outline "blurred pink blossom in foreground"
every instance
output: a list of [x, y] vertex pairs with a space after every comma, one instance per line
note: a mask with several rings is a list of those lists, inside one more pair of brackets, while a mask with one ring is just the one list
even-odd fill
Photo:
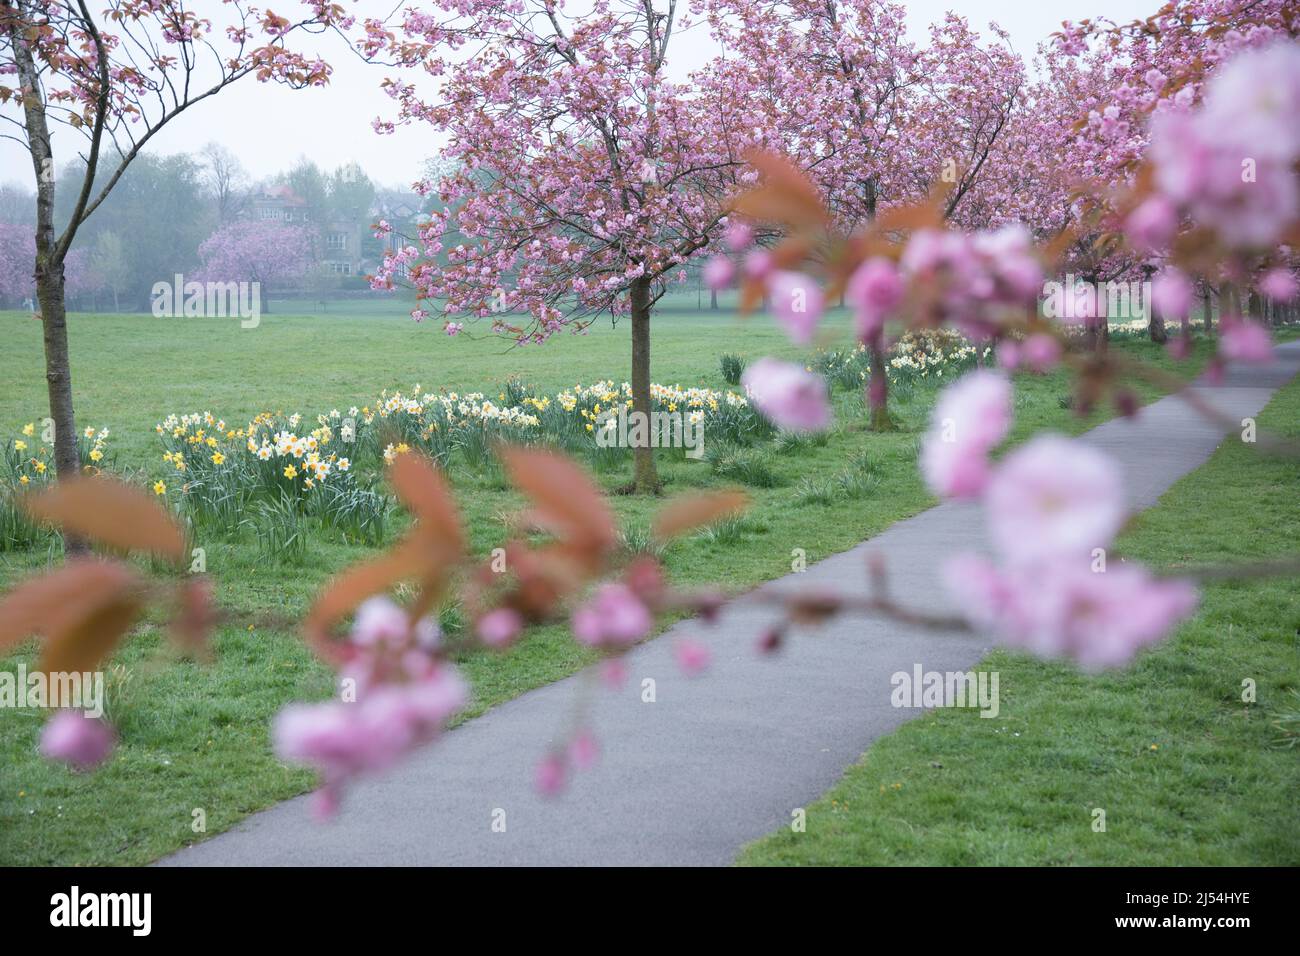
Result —
[[[1083, 442], [1050, 434], [1036, 437], [990, 467], [986, 453], [1010, 428], [1011, 388], [996, 385], [994, 372], [973, 372], [948, 389], [940, 399], [921, 460], [932, 486], [951, 497], [964, 497], [976, 485], [983, 494], [986, 518], [997, 560], [971, 554], [957, 555], [943, 569], [946, 585], [971, 623], [994, 632], [1002, 643], [1045, 656], [1065, 656], [1090, 669], [1123, 664], [1142, 647], [1161, 639], [1196, 607], [1196, 592], [1188, 582], [1155, 580], [1139, 564], [1125, 563], [1107, 567], [1106, 552], [1126, 518], [1123, 478], [1112, 459]], [[943, 440], [945, 422], [955, 439], [966, 433], [965, 445]]]
[[103, 719], [91, 717], [78, 710], [59, 710], [46, 724], [42, 731], [40, 749], [43, 756], [66, 763], [75, 769], [82, 770], [93, 769], [107, 759], [116, 744], [116, 737], [111, 727]]
[[272, 732], [276, 752], [285, 760], [314, 767], [322, 776], [322, 789], [318, 792], [316, 810], [319, 816], [330, 816], [336, 810], [343, 786], [357, 775], [389, 768], [416, 746], [434, 738], [450, 718], [467, 704], [469, 690], [454, 667], [432, 656], [439, 636], [433, 621], [423, 620], [411, 628], [407, 612], [387, 598], [373, 598], [360, 605], [349, 643], [349, 659], [340, 672], [343, 694], [340, 700], [319, 703], [288, 705], [277, 715]]
[[749, 365], [744, 372], [742, 383], [759, 411], [779, 427], [792, 431], [811, 432], [824, 430], [831, 422], [831, 412], [825, 380], [796, 364], [765, 357]]
[[1130, 563], [1119, 564], [1097, 573], [1084, 561], [1056, 561], [1001, 569], [985, 558], [966, 554], [952, 560], [945, 568], [945, 581], [974, 624], [996, 632], [1007, 646], [1022, 648], [1043, 657], [1069, 657], [1090, 670], [1125, 664], [1141, 648], [1162, 639], [1176, 624], [1191, 614], [1197, 604], [1196, 590], [1185, 581], [1153, 579], [1143, 566]]
[[1011, 420], [1011, 386], [1004, 374], [980, 370], [965, 376], [942, 393], [933, 412], [930, 429], [923, 442], [919, 464], [928, 486], [937, 494], [947, 497], [968, 498], [979, 495], [988, 479], [988, 453], [1006, 436]]

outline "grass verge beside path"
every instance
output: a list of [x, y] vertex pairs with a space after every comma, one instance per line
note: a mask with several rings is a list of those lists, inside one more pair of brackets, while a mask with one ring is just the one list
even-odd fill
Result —
[[[738, 858], [743, 865], [1291, 865], [1300, 864], [1300, 738], [1300, 599], [1294, 579], [1269, 579], [1207, 586], [1198, 615], [1128, 670], [1092, 677], [1069, 667], [999, 650], [979, 666], [1000, 673], [1001, 715], [982, 719], [975, 710], [935, 710], [877, 741], [839, 783], [807, 809], [807, 833], [777, 832], [747, 847]], [[1254, 447], [1229, 438], [1205, 465], [1177, 483], [1125, 533], [1116, 551], [1161, 568], [1247, 560], [1293, 552], [1300, 537], [1300, 462], [1261, 455]], [[1259, 419], [1260, 427], [1300, 436], [1300, 380], [1279, 392]], [[1256, 703], [1243, 703], [1243, 680], [1256, 682]], [[1105, 810], [1105, 832], [1093, 832], [1094, 809]]]

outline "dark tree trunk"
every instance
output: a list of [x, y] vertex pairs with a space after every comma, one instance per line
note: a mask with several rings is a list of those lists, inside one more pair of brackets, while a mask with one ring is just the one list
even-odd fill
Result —
[[[1149, 323], [1148, 328], [1150, 340], [1158, 345], [1167, 343], [1168, 336], [1164, 317], [1151, 305], [1150, 296], [1146, 296]], [[1143, 289], [1149, 288], [1151, 278], [1154, 273], [1154, 267], [1144, 266], [1142, 270], [1144, 283]]]
[[895, 429], [895, 424], [888, 411], [888, 384], [883, 335], [868, 345], [870, 360], [870, 376], [868, 384], [868, 402], [870, 410], [870, 428], [874, 431], [887, 431]]
[[1093, 275], [1084, 275], [1084, 281], [1093, 291], [1095, 296], [1093, 314], [1087, 321], [1085, 342], [1089, 351], [1095, 352], [1104, 350], [1105, 346], [1104, 342], [1108, 339], [1108, 323], [1104, 314], [1106, 310], [1106, 303], [1101, 297], [1095, 295], [1097, 288], [1097, 277]]
[[715, 311], [719, 309], [717, 294], [717, 289], [711, 289], [711, 309]]
[[48, 264], [37, 262], [37, 294], [43, 321], [43, 333], [50, 415], [55, 429], [55, 461], [59, 479], [77, 475], [80, 470], [70, 371], [66, 319], [64, 270], [62, 262]]
[[1214, 328], [1213, 319], [1213, 309], [1212, 294], [1210, 288], [1205, 288], [1203, 295], [1203, 299], [1204, 315], [1203, 319], [1205, 332], [1208, 336], [1213, 335]]
[[[633, 411], [645, 415], [648, 436], [651, 411], [650, 372], [650, 323], [651, 319], [650, 280], [642, 278], [634, 281], [630, 289], [632, 333], [632, 385]], [[652, 448], [647, 446], [633, 448], [634, 462], [633, 490], [637, 493], [658, 493], [660, 486], [656, 471]]]

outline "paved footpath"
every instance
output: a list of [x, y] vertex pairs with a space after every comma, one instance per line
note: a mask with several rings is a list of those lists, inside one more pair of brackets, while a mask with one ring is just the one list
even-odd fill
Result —
[[[890, 675], [901, 670], [959, 671], [971, 668], [988, 650], [987, 642], [962, 635], [913, 630], [879, 620], [837, 620], [822, 630], [797, 634], [789, 651], [770, 657], [755, 653], [755, 638], [771, 613], [747, 594], [733, 601], [712, 629], [687, 620], [630, 654], [629, 679], [622, 690], [604, 689], [586, 672], [525, 694], [455, 729], [383, 778], [366, 780], [349, 790], [340, 817], [326, 825], [313, 822], [306, 798], [295, 798], [249, 818], [234, 829], [164, 859], [163, 865], [717, 865], [730, 863], [742, 845], [790, 822], [793, 808], [806, 807], [877, 739], [921, 712], [890, 706]], [[887, 553], [892, 589], [936, 612], [946, 609], [934, 576], [943, 558], [981, 543], [981, 518], [976, 506], [948, 503], [901, 522], [850, 551], [832, 556], [759, 590], [823, 587], [862, 589], [867, 554]], [[1175, 481], [1204, 462], [1224, 436], [1175, 397], [1168, 397], [1143, 409], [1136, 421], [1115, 420], [1090, 431], [1085, 439], [1117, 457], [1125, 466], [1134, 509], [1148, 508]], [[532, 789], [533, 768], [549, 744], [565, 735], [580, 696], [586, 694], [603, 753], [595, 767], [579, 775], [559, 799], [542, 799]], [[1280, 347], [1273, 367], [1232, 370], [1221, 387], [1194, 386], [1235, 421], [1259, 412], [1275, 390], [1300, 370], [1300, 341]], [[680, 675], [671, 650], [674, 636], [690, 634], [710, 642], [715, 656], [709, 672], [692, 680]], [[641, 684], [646, 677], [656, 681], [656, 702], [642, 703]], [[781, 551], [801, 545], [815, 558], [815, 542], [773, 542]]]

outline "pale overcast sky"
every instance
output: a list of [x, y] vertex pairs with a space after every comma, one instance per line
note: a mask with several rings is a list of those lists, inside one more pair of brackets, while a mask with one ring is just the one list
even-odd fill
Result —
[[[395, 134], [380, 137], [369, 125], [376, 115], [391, 116], [390, 102], [378, 89], [388, 70], [363, 63], [344, 48], [338, 36], [308, 38], [336, 69], [328, 88], [297, 91], [246, 79], [176, 119], [150, 145], [154, 153], [186, 152], [214, 139], [231, 149], [254, 178], [265, 177], [290, 166], [303, 155], [330, 169], [354, 160], [382, 185], [407, 185], [419, 175], [423, 161], [437, 152], [438, 140], [427, 126], [399, 127]], [[1104, 16], [1123, 22], [1150, 14], [1159, 6], [1158, 0], [938, 0], [907, 0], [910, 30], [917, 39], [923, 38], [926, 27], [950, 10], [968, 18], [974, 28], [982, 32], [991, 20], [1008, 30], [1018, 53], [1030, 61], [1038, 43], [1059, 27], [1062, 20]], [[685, 73], [709, 57], [713, 48], [702, 25], [677, 38], [669, 54], [673, 73]], [[34, 182], [26, 151], [9, 140], [0, 140], [0, 181], [17, 181], [29, 188]], [[359, 16], [385, 16], [397, 5], [396, 0], [362, 0], [347, 4]], [[77, 145], [71, 134], [56, 135], [55, 149], [60, 164]]]

